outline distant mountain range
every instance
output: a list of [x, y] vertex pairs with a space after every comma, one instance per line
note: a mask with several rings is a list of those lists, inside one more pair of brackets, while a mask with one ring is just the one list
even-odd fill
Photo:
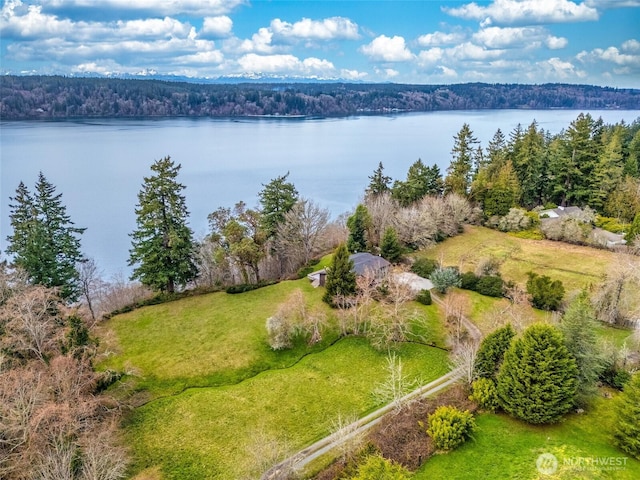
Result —
[[[586, 85], [556, 84], [533, 85], [472, 83], [448, 85], [369, 84], [340, 82], [333, 80], [311, 81], [307, 78], [296, 78], [258, 75], [205, 79], [152, 78], [91, 77], [25, 76], [4, 75], [0, 77], [0, 117], [4, 120], [29, 119], [57, 119], [87, 117], [130, 117], [201, 116], [222, 117], [260, 116], [274, 117], [335, 116], [452, 110], [497, 109], [640, 109], [640, 89], [622, 89]], [[156, 72], [145, 72], [151, 77]]]

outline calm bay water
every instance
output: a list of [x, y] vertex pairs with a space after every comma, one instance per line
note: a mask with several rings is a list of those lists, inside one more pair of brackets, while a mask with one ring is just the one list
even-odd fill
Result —
[[[288, 171], [301, 196], [312, 199], [330, 210], [334, 216], [353, 208], [361, 197], [373, 170], [383, 161], [386, 173], [395, 179], [404, 179], [409, 165], [419, 158], [429, 165], [437, 163], [444, 174], [449, 163], [454, 136], [466, 121], [484, 148], [499, 127], [507, 136], [519, 123], [526, 127], [535, 119], [540, 127], [554, 134], [567, 127], [581, 112], [560, 110], [548, 111], [506, 110], [449, 112], [311, 120], [259, 119], [238, 120], [224, 119], [100, 120], [54, 122], [4, 122], [0, 124], [0, 249], [4, 251], [9, 232], [9, 200], [21, 180], [32, 190], [40, 170], [56, 186], [71, 217], [79, 227], [87, 227], [82, 243], [85, 254], [95, 259], [107, 275], [130, 271], [126, 265], [130, 243], [128, 235], [135, 227], [134, 210], [143, 177], [149, 175], [153, 161], [168, 155], [182, 165], [180, 180], [187, 188], [184, 192], [191, 215], [190, 224], [197, 236], [207, 232], [207, 215], [220, 206], [231, 207], [241, 199], [251, 207], [257, 206], [257, 195], [263, 184]], [[589, 111], [596, 118], [601, 116], [606, 123], [630, 122], [640, 117], [640, 111]]]

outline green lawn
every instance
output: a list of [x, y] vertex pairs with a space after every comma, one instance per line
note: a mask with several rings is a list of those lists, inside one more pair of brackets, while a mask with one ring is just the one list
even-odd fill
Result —
[[[313, 289], [306, 279], [286, 282], [244, 293], [232, 295], [221, 292], [187, 298], [177, 301], [143, 308], [113, 318], [102, 327], [102, 350], [113, 353], [100, 363], [99, 368], [134, 372], [137, 376], [132, 378], [138, 390], [146, 390], [154, 396], [176, 393], [187, 387], [232, 384], [271, 368], [283, 368], [292, 364], [309, 351], [304, 345], [284, 352], [273, 352], [268, 345], [265, 324], [268, 317], [275, 313], [279, 304], [295, 289], [302, 289], [310, 307], [330, 310], [321, 300], [321, 289]], [[310, 351], [320, 351], [338, 337], [328, 334], [325, 341]]]
[[[208, 388], [190, 389], [178, 395], [159, 399], [135, 410], [125, 428], [127, 438], [134, 451], [134, 473], [159, 467], [164, 479], [227, 479], [256, 478], [254, 458], [265, 438], [288, 446], [290, 452], [297, 451], [330, 433], [331, 422], [342, 416], [354, 414], [361, 416], [379, 406], [371, 392], [385, 379], [386, 354], [372, 349], [364, 339], [346, 338], [325, 350], [305, 357], [293, 367], [265, 372], [236, 385]], [[403, 363], [403, 372], [426, 383], [448, 371], [446, 351], [415, 344], [404, 344], [399, 350]]]
[[525, 284], [527, 271], [533, 271], [562, 281], [567, 291], [583, 288], [588, 285], [597, 283], [613, 261], [615, 254], [610, 251], [552, 241], [522, 239], [494, 230], [483, 227], [469, 226], [465, 228], [465, 234], [450, 238], [423, 252], [431, 259], [443, 259], [446, 265], [460, 266], [462, 272], [473, 271], [481, 260], [491, 257], [495, 257], [503, 261], [501, 271], [504, 278]]
[[[613, 420], [613, 412], [610, 399], [599, 397], [591, 409], [586, 414], [569, 416], [559, 424], [547, 426], [535, 426], [524, 423], [502, 414], [481, 414], [477, 416], [478, 429], [471, 440], [457, 450], [433, 457], [426, 462], [413, 478], [420, 480], [443, 478], [454, 480], [501, 479], [603, 479], [630, 480], [640, 478], [640, 463], [612, 446], [609, 434]], [[558, 459], [558, 471], [553, 475], [541, 475], [536, 468], [536, 459], [543, 453], [552, 453]], [[609, 470], [605, 467], [594, 465], [584, 467], [587, 462], [592, 462], [594, 458], [606, 460], [613, 458], [614, 462], [625, 463], [620, 470]], [[582, 462], [583, 468], [578, 467]]]
[[[295, 289], [303, 289], [309, 308], [324, 308], [331, 319], [335, 313], [321, 301], [322, 289], [315, 289], [304, 279], [286, 282], [237, 295], [215, 293], [144, 308], [112, 318], [102, 326], [101, 343], [104, 359], [97, 367], [134, 373], [112, 387], [113, 392], [124, 397], [133, 393], [132, 402], [139, 406], [127, 415], [123, 433], [132, 452], [133, 463], [131, 473], [139, 479], [184, 479], [198, 478], [229, 479], [252, 478], [256, 475], [253, 451], [270, 441], [286, 445], [291, 453], [330, 433], [330, 424], [340, 415], [362, 416], [380, 406], [372, 393], [386, 375], [386, 353], [374, 350], [364, 338], [347, 338], [339, 340], [334, 327], [321, 344], [311, 347], [301, 344], [291, 350], [275, 352], [268, 346], [265, 321]], [[426, 383], [448, 372], [447, 351], [416, 343], [405, 343], [398, 350], [404, 364], [404, 373]], [[412, 303], [422, 321], [416, 331], [427, 342], [442, 346], [446, 343], [444, 329], [437, 307]]]

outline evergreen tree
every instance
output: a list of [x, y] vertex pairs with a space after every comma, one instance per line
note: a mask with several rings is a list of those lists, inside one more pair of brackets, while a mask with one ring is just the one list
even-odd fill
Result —
[[490, 378], [495, 379], [503, 360], [505, 353], [510, 346], [512, 340], [515, 336], [515, 332], [510, 324], [505, 325], [507, 326], [498, 329], [486, 336], [481, 343], [476, 356], [474, 368], [475, 376], [481, 378]]
[[529, 279], [526, 284], [527, 291], [532, 297], [531, 302], [534, 307], [543, 310], [557, 310], [559, 307], [565, 292], [564, 286], [560, 280], [553, 280], [549, 277], [545, 275], [541, 276], [532, 272], [528, 272]]
[[154, 174], [145, 178], [142, 188], [138, 195], [138, 204], [135, 211], [137, 218], [137, 228], [132, 234], [132, 247], [130, 251], [129, 266], [135, 266], [131, 279], [137, 279], [151, 288], [165, 292], [174, 293], [176, 285], [184, 285], [196, 277], [197, 269], [194, 259], [194, 247], [192, 232], [187, 223], [189, 213], [186, 207], [185, 198], [181, 193], [185, 187], [176, 181], [181, 165], [176, 165], [168, 156], [155, 162], [151, 167]]
[[456, 193], [465, 196], [469, 193], [472, 177], [472, 169], [474, 157], [476, 150], [475, 146], [478, 142], [469, 125], [465, 122], [462, 128], [454, 138], [454, 146], [452, 150], [452, 160], [447, 170], [447, 176], [444, 183], [446, 193]]
[[576, 361], [577, 369], [577, 393], [579, 403], [585, 403], [589, 396], [596, 392], [596, 383], [604, 367], [598, 348], [596, 331], [597, 325], [596, 316], [587, 293], [582, 291], [569, 305], [563, 315], [559, 328], [564, 337], [565, 345]]
[[391, 177], [384, 175], [384, 168], [382, 162], [379, 162], [378, 168], [374, 171], [373, 175], [368, 177], [370, 181], [369, 185], [366, 190], [366, 195], [379, 195], [386, 192], [390, 191]]
[[365, 205], [359, 204], [356, 208], [355, 213], [347, 219], [347, 226], [349, 230], [349, 235], [347, 245], [350, 252], [363, 252], [368, 251], [368, 243], [367, 239], [369, 230], [371, 226], [371, 218]]
[[626, 234], [624, 237], [628, 244], [632, 245], [636, 245], [640, 242], [638, 239], [640, 236], [640, 211], [635, 216], [633, 221]]
[[544, 178], [546, 167], [546, 149], [544, 132], [538, 129], [537, 123], [533, 121], [521, 138], [517, 154], [513, 156], [514, 160], [513, 165], [516, 171], [521, 190], [521, 204], [527, 208], [531, 208], [541, 203], [542, 193], [545, 179]]
[[640, 128], [635, 133], [632, 138], [628, 143], [628, 155], [624, 165], [624, 174], [636, 178], [640, 178]]
[[623, 140], [624, 130], [621, 125], [617, 125], [611, 129], [608, 129], [603, 136], [603, 148], [597, 160], [591, 179], [589, 200], [588, 205], [592, 208], [601, 213], [604, 211], [604, 207], [609, 196], [620, 184], [622, 180], [624, 167], [623, 152]]
[[[331, 305], [335, 305], [336, 297], [340, 297], [344, 298], [355, 294], [356, 290], [356, 275], [353, 269], [354, 265], [352, 260], [349, 257], [349, 253], [345, 244], [341, 244], [337, 248], [333, 256], [332, 261], [327, 271], [323, 301]], [[338, 300], [338, 305], [340, 305], [342, 300]]]
[[84, 259], [80, 251], [80, 241], [79, 237], [86, 229], [75, 227], [66, 212], [66, 206], [62, 204], [62, 194], [55, 194], [55, 186], [48, 182], [40, 171], [33, 196], [22, 182], [18, 186], [15, 197], [11, 198], [10, 222], [14, 233], [6, 238], [9, 244], [6, 252], [14, 255], [14, 263], [26, 271], [31, 283], [58, 288], [62, 298], [72, 301], [76, 300], [80, 291], [80, 280], [76, 265]]
[[623, 391], [617, 399], [615, 409], [616, 419], [613, 434], [615, 444], [624, 451], [636, 459], [640, 460], [640, 373], [636, 373], [626, 384]]
[[507, 161], [497, 173], [496, 177], [490, 182], [484, 195], [484, 213], [489, 217], [494, 215], [503, 216], [507, 214], [511, 208], [517, 206], [520, 195], [520, 184], [511, 161]]
[[443, 190], [443, 186], [441, 174], [438, 166], [434, 164], [432, 167], [427, 167], [420, 158], [409, 167], [406, 180], [394, 182], [392, 190], [392, 197], [396, 200], [403, 206], [408, 206], [427, 195], [440, 195]]
[[392, 263], [397, 263], [402, 256], [402, 248], [398, 239], [396, 231], [391, 226], [385, 230], [381, 243], [380, 248], [380, 252], [381, 256], [387, 260]]
[[566, 347], [561, 333], [554, 327], [544, 324], [534, 324], [527, 329], [521, 338], [514, 340], [504, 356], [504, 360], [497, 378], [497, 389], [501, 405], [504, 410], [518, 418], [534, 424], [554, 423], [573, 407], [577, 386], [576, 377], [578, 373], [575, 360]]
[[271, 180], [259, 193], [262, 215], [262, 225], [268, 238], [273, 237], [277, 231], [278, 225], [282, 223], [287, 212], [290, 211], [298, 200], [298, 193], [293, 183], [287, 181], [289, 173]]

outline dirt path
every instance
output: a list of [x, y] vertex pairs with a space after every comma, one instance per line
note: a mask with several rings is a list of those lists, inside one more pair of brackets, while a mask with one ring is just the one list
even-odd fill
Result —
[[[288, 478], [288, 473], [301, 470], [314, 460], [352, 438], [367, 431], [380, 422], [385, 416], [393, 411], [396, 406], [394, 402], [375, 411], [352, 424], [348, 429], [350, 433], [339, 437], [333, 434], [326, 437], [279, 463], [262, 475], [261, 480], [279, 480]], [[456, 369], [417, 389], [403, 397], [399, 402], [403, 404], [416, 399], [430, 396], [458, 381], [461, 375]]]

